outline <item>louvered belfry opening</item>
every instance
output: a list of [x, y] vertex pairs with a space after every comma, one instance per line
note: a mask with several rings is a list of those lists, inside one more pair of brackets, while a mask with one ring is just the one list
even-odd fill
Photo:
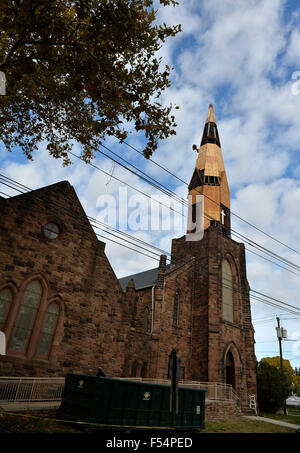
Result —
[[215, 144], [221, 148], [221, 146], [217, 127], [216, 123], [212, 122], [205, 123], [204, 130], [200, 146], [202, 146], [205, 144], [210, 143]]

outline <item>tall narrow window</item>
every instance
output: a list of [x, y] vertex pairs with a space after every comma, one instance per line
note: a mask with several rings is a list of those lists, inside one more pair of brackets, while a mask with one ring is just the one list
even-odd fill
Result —
[[14, 328], [12, 340], [10, 345], [10, 349], [21, 352], [24, 352], [33, 327], [34, 320], [42, 292], [41, 285], [36, 281], [32, 281], [27, 287], [21, 304], [20, 311], [17, 318]]
[[176, 291], [174, 298], [173, 316], [173, 325], [176, 326], [178, 325], [178, 312], [179, 296], [177, 292]]
[[137, 372], [138, 362], [136, 361], [134, 361], [132, 365], [131, 373], [131, 377], [135, 377], [137, 376]]
[[36, 354], [39, 356], [46, 357], [49, 355], [50, 349], [52, 342], [53, 337], [55, 330], [59, 310], [57, 302], [52, 302], [48, 307], [40, 336]]
[[150, 308], [146, 307], [144, 313], [144, 323], [143, 330], [144, 332], [148, 332], [149, 316], [149, 309]]
[[8, 313], [11, 302], [11, 294], [9, 290], [7, 289], [5, 289], [0, 292], [0, 330], [2, 330], [4, 326], [5, 321]]
[[142, 378], [146, 378], [147, 376], [147, 364], [145, 361], [142, 366], [141, 372], [141, 376]]
[[223, 260], [222, 265], [222, 290], [223, 312], [223, 319], [228, 321], [233, 322], [233, 308], [232, 285], [232, 274], [230, 265], [227, 260]]

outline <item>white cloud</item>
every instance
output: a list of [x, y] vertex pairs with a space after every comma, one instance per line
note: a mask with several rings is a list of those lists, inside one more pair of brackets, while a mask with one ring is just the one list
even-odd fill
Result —
[[[296, 250], [300, 250], [299, 220], [300, 216], [299, 156], [300, 122], [299, 109], [300, 97], [292, 94], [292, 72], [299, 70], [300, 47], [298, 18], [299, 10], [289, 13], [283, 0], [183, 0], [177, 7], [160, 8], [159, 19], [169, 24], [182, 23], [182, 33], [166, 41], [159, 53], [164, 59], [164, 63], [174, 67], [171, 88], [163, 93], [162, 100], [166, 106], [171, 102], [180, 106], [180, 110], [174, 112], [178, 126], [177, 135], [162, 142], [152, 158], [188, 184], [197, 158], [191, 147], [195, 143], [199, 147], [209, 102], [214, 104], [227, 174], [232, 194], [232, 211]], [[95, 163], [106, 171], [108, 176], [74, 158], [74, 165], [63, 169], [60, 162], [48, 156], [42, 144], [34, 162], [20, 163], [14, 153], [7, 155], [0, 149], [4, 173], [29, 187], [35, 188], [66, 179], [73, 184], [87, 213], [95, 217], [99, 212], [96, 203], [100, 194], [109, 194], [117, 197], [120, 183], [109, 176], [111, 174], [150, 195], [159, 195], [158, 191], [111, 162], [98, 156]], [[247, 245], [247, 272], [251, 287], [294, 305], [298, 304], [299, 277], [292, 274], [254, 255], [250, 250], [257, 251]], [[118, 277], [155, 267], [156, 261], [107, 241], [106, 253]], [[108, 146], [178, 193], [185, 198], [187, 194], [187, 187], [151, 162], [144, 160], [130, 148], [118, 145], [111, 139]], [[300, 266], [300, 256], [232, 216], [232, 224], [237, 231]], [[273, 316], [273, 320], [267, 324], [257, 324], [255, 336], [258, 340], [265, 337], [275, 340], [275, 316], [284, 313], [253, 300], [253, 318]], [[144, 231], [132, 234], [169, 251], [172, 237], [180, 236], [175, 232]], [[138, 149], [143, 149], [140, 135], [133, 135], [127, 140]], [[286, 320], [290, 336], [298, 329], [296, 321]], [[263, 351], [257, 342], [256, 351]], [[77, 146], [73, 152], [80, 154]], [[283, 12], [290, 17], [285, 20]], [[129, 195], [135, 192], [129, 188]], [[276, 353], [276, 343], [273, 348]]]
[[299, 64], [300, 58], [300, 32], [298, 29], [294, 29], [291, 33], [287, 49], [285, 56], [285, 62], [291, 65], [295, 65], [299, 70], [300, 68]]

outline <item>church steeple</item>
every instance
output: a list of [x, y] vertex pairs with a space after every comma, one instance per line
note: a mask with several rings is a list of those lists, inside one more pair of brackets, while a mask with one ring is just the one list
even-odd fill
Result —
[[[203, 195], [204, 215], [204, 229], [208, 228], [213, 220], [220, 223], [225, 234], [230, 235], [230, 191], [228, 186], [216, 120], [212, 104], [210, 104], [205, 124], [194, 172], [189, 185], [189, 195], [191, 195], [192, 211], [193, 222], [197, 222], [195, 216], [197, 199], [197, 195]], [[188, 233], [193, 232], [191, 229]]]

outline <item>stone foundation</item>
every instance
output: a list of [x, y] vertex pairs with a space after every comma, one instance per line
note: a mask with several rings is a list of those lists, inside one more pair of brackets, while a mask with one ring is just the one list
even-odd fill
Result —
[[238, 407], [234, 401], [224, 401], [206, 400], [205, 407], [205, 422], [211, 422], [221, 420], [235, 419], [241, 417], [241, 411]]

